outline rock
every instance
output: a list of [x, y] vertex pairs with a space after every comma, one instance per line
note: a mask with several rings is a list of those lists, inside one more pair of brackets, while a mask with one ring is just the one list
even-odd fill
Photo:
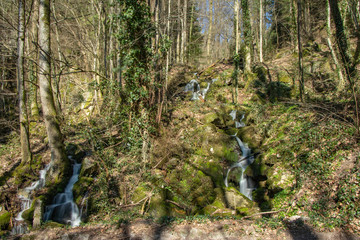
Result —
[[7, 230], [9, 227], [11, 215], [9, 212], [6, 212], [1, 215], [0, 216], [0, 230]]
[[96, 163], [92, 158], [88, 156], [83, 159], [80, 175], [78, 176], [85, 177], [93, 177], [95, 173], [96, 173], [98, 169], [98, 165]]
[[269, 189], [275, 191], [279, 191], [293, 186], [295, 178], [295, 177], [291, 172], [280, 166], [273, 166], [272, 168], [267, 171], [267, 175], [268, 179], [267, 180], [267, 184]]
[[38, 198], [34, 200], [34, 209], [33, 224], [33, 228], [37, 228], [41, 226], [41, 221], [43, 213], [43, 201]]
[[225, 197], [228, 204], [230, 208], [235, 209], [248, 209], [253, 207], [254, 203], [242, 194], [236, 189], [232, 187], [229, 187], [225, 189]]
[[214, 121], [218, 118], [218, 115], [214, 112], [210, 112], [212, 113], [209, 113], [204, 116], [202, 121], [206, 124], [212, 123]]

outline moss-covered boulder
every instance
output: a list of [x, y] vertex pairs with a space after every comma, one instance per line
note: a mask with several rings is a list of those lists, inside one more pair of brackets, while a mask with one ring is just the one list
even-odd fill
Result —
[[80, 177], [76, 183], [74, 184], [73, 191], [75, 202], [78, 205], [80, 205], [83, 199], [91, 185], [94, 181], [94, 179], [90, 177]]
[[5, 211], [6, 212], [2, 212], [2, 214], [0, 216], [0, 230], [8, 230], [10, 223], [11, 214], [9, 212]]
[[229, 187], [225, 189], [225, 197], [228, 204], [230, 208], [234, 209], [241, 208], [251, 208], [254, 206], [254, 202], [253, 202], [246, 197], [242, 194], [236, 189], [232, 187]]
[[206, 124], [208, 124], [214, 122], [218, 117], [218, 116], [215, 112], [211, 112], [207, 114], [203, 117], [202, 122]]
[[283, 166], [279, 165], [275, 165], [268, 170], [266, 174], [268, 178], [266, 183], [269, 189], [276, 192], [285, 189], [289, 188], [293, 186], [295, 182], [295, 176], [288, 170]]
[[171, 213], [169, 205], [166, 201], [166, 199], [164, 191], [163, 192], [162, 190], [157, 193], [154, 194], [151, 198], [151, 200], [149, 208], [149, 214], [154, 218], [159, 219], [164, 217], [171, 216]]
[[83, 159], [80, 174], [79, 176], [84, 177], [94, 177], [98, 170], [98, 165], [97, 165], [95, 160], [89, 156]]
[[216, 198], [208, 205], [202, 209], [201, 213], [205, 215], [213, 216], [217, 216], [224, 217], [235, 215], [236, 212], [234, 210], [227, 208], [226, 200], [224, 196], [224, 189], [222, 188], [215, 188], [214, 191], [216, 195]]
[[239, 135], [238, 135], [243, 142], [248, 144], [250, 148], [255, 149], [259, 148], [261, 144], [261, 136], [258, 134], [257, 133], [254, 127], [250, 126], [246, 126], [244, 127], [239, 129]]

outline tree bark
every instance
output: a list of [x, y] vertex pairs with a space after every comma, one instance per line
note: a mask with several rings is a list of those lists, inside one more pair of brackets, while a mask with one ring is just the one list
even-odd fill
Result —
[[302, 53], [301, 32], [301, 13], [302, 9], [301, 4], [301, 0], [298, 0], [297, 4], [298, 8], [297, 28], [298, 47], [298, 64], [300, 76], [299, 77], [299, 86], [300, 98], [303, 103], [304, 100], [303, 96], [304, 94], [304, 76], [303, 72]]
[[263, 0], [260, 0], [260, 4], [259, 9], [260, 7], [259, 20], [259, 60], [262, 64], [263, 60], [263, 16]]
[[235, 36], [235, 51], [237, 55], [239, 52], [240, 41], [239, 28], [239, 0], [235, 0], [234, 3], [234, 22], [235, 32], [234, 30]]
[[332, 45], [331, 36], [331, 25], [330, 6], [328, 0], [327, 3], [327, 43], [332, 56], [334, 62], [336, 67], [336, 70], [339, 80], [337, 91], [339, 92], [343, 90], [345, 85], [345, 81], [342, 73], [340, 64], [339, 63], [336, 55]]
[[251, 72], [251, 58], [252, 60], [251, 51], [252, 38], [251, 29], [250, 18], [249, 11], [249, 7], [248, 0], [241, 0], [242, 9], [243, 15], [243, 26], [244, 30], [243, 30], [245, 49], [245, 72]]
[[44, 119], [48, 137], [51, 154], [51, 159], [52, 165], [50, 175], [54, 180], [62, 179], [65, 170], [68, 166], [68, 160], [65, 153], [62, 134], [60, 130], [59, 122], [54, 102], [54, 99], [51, 84], [51, 70], [50, 47], [50, 0], [39, 0], [39, 5], [39, 75], [40, 94]]
[[21, 148], [22, 162], [23, 164], [31, 162], [31, 155], [29, 137], [29, 126], [27, 110], [26, 101], [26, 97], [24, 77], [24, 54], [25, 32], [25, 0], [19, 0], [18, 4], [18, 41], [17, 52], [18, 56], [17, 61], [17, 82], [18, 86], [19, 108], [20, 132], [21, 144]]
[[184, 63], [185, 61], [186, 50], [187, 38], [187, 1], [189, 0], [184, 0], [183, 8], [183, 12], [182, 29], [182, 33], [181, 56], [181, 62]]
[[345, 35], [345, 31], [343, 23], [343, 21], [339, 8], [337, 0], [329, 0], [330, 9], [331, 11], [331, 15], [334, 21], [336, 29], [336, 40], [340, 54], [343, 66], [345, 70], [346, 76], [350, 84], [350, 88], [352, 88], [353, 82], [352, 78], [353, 78], [356, 72], [356, 70], [351, 60], [348, 45], [349, 47], [348, 41]]
[[213, 0], [209, 0], [209, 25], [207, 41], [207, 53], [208, 61], [212, 62], [211, 61], [210, 52], [210, 48], [212, 44], [212, 35], [213, 19]]

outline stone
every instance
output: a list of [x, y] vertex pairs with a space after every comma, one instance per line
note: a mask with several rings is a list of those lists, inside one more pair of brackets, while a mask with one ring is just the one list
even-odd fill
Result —
[[38, 198], [39, 199], [35, 199], [34, 208], [33, 224], [33, 228], [37, 228], [41, 226], [41, 221], [43, 213], [43, 204], [42, 200]]
[[252, 208], [254, 204], [254, 203], [242, 194], [236, 189], [232, 187], [229, 187], [225, 189], [225, 197], [228, 204], [231, 209], [246, 208]]

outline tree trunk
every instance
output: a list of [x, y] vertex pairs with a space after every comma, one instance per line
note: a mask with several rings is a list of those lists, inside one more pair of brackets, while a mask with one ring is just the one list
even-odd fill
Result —
[[26, 101], [26, 96], [24, 78], [24, 54], [25, 32], [25, 0], [19, 0], [18, 4], [18, 43], [17, 52], [18, 56], [17, 61], [17, 82], [18, 86], [19, 108], [20, 131], [21, 143], [21, 148], [22, 162], [23, 164], [31, 162], [31, 155], [29, 137], [29, 127], [27, 110]]
[[244, 30], [243, 30], [245, 49], [245, 72], [251, 72], [251, 58], [252, 60], [251, 53], [251, 49], [252, 39], [250, 19], [249, 10], [248, 0], [243, 0], [241, 1], [243, 16], [243, 26]]
[[332, 45], [331, 36], [331, 25], [330, 6], [328, 0], [327, 3], [327, 43], [333, 59], [336, 67], [336, 70], [339, 80], [337, 91], [340, 92], [344, 89], [345, 85], [345, 81], [342, 73], [341, 68], [334, 50]]
[[209, 27], [208, 31], [207, 46], [207, 53], [208, 61], [212, 62], [211, 61], [210, 52], [210, 48], [212, 44], [212, 34], [213, 18], [213, 0], [209, 0]]
[[63, 141], [63, 137], [61, 133], [58, 119], [51, 85], [51, 71], [50, 48], [50, 0], [40, 0], [39, 9], [39, 70], [40, 68], [39, 76], [40, 94], [44, 119], [48, 137], [51, 154], [52, 167], [49, 175], [55, 180], [62, 179], [65, 170], [68, 166], [68, 160], [65, 153]]
[[[168, 82], [168, 77], [169, 67], [170, 57], [171, 47], [167, 52], [166, 56], [166, 60], [165, 77], [165, 90], [167, 90]], [[167, 32], [167, 34], [170, 40], [170, 26], [171, 8], [171, 0], [169, 0], [168, 3], [168, 7], [167, 22], [166, 26]]]
[[181, 62], [184, 63], [185, 61], [186, 50], [187, 38], [187, 1], [189, 0], [184, 0], [183, 13], [182, 30], [182, 36], [181, 53]]
[[351, 60], [348, 47], [349, 45], [347, 39], [345, 35], [345, 31], [343, 23], [343, 20], [339, 9], [337, 0], [329, 0], [330, 9], [331, 11], [331, 15], [334, 21], [336, 29], [336, 40], [340, 54], [344, 69], [345, 69], [346, 75], [347, 78], [350, 84], [350, 88], [352, 88], [353, 82], [352, 78], [353, 78], [356, 72], [356, 70]]
[[263, 0], [260, 0], [260, 4], [259, 9], [260, 7], [259, 18], [259, 60], [262, 64], [263, 60], [263, 17], [264, 19], [263, 12]]
[[182, 25], [181, 12], [180, 8], [181, 6], [181, 2], [182, 1], [178, 0], [178, 22], [177, 37], [176, 54], [176, 61], [177, 63], [181, 62], [181, 39]]
[[302, 53], [301, 32], [301, 10], [302, 12], [301, 4], [301, 0], [298, 0], [297, 4], [298, 8], [297, 28], [298, 46], [298, 64], [300, 76], [299, 77], [299, 86], [300, 98], [303, 103], [304, 100], [303, 96], [304, 94], [304, 76], [303, 72]]
[[234, 30], [235, 36], [235, 51], [237, 55], [239, 52], [240, 41], [239, 28], [239, 0], [235, 0], [234, 3], [234, 22], [235, 32]]

